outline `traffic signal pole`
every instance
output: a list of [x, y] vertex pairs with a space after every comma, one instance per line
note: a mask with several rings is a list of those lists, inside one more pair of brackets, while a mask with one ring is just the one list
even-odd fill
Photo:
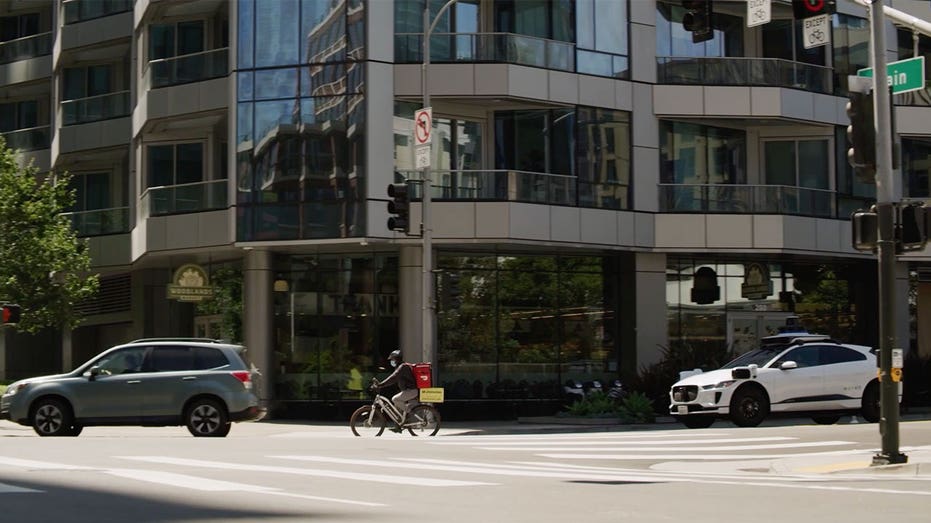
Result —
[[[433, 294], [433, 263], [432, 240], [432, 225], [430, 219], [430, 210], [432, 199], [432, 181], [430, 177], [430, 167], [425, 167], [422, 172], [422, 209], [421, 213], [422, 227], [422, 357], [422, 361], [435, 363], [432, 367], [435, 381], [437, 368], [434, 330], [435, 306]], [[424, 30], [422, 48], [423, 52], [421, 78], [422, 86], [423, 108], [430, 108], [430, 97], [428, 81], [428, 71], [431, 57], [430, 52], [430, 37], [440, 18], [447, 9], [458, 0], [448, 0], [439, 10], [431, 23], [430, 16], [430, 1], [424, 1], [423, 20], [423, 26]]]
[[907, 457], [899, 451], [899, 422], [898, 383], [892, 380], [892, 350], [895, 344], [895, 277], [896, 247], [895, 232], [896, 208], [892, 162], [892, 141], [890, 93], [887, 85], [883, 5], [882, 0], [871, 0], [869, 10], [873, 75], [874, 117], [876, 132], [876, 183], [878, 228], [879, 332], [879, 371], [881, 414], [879, 425], [882, 442], [882, 451], [873, 458], [873, 465], [881, 465], [907, 462]]

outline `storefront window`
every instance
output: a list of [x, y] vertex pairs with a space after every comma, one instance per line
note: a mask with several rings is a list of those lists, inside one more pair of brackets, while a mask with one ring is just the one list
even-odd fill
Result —
[[439, 375], [450, 399], [559, 399], [563, 382], [569, 379], [583, 381], [600, 380], [604, 382], [618, 377], [618, 354], [614, 341], [616, 337], [616, 275], [609, 267], [611, 258], [591, 257], [483, 256], [464, 256], [446, 255], [439, 258], [438, 301]]
[[282, 264], [275, 279], [275, 336], [280, 372], [278, 376], [276, 397], [283, 400], [356, 400], [365, 398], [364, 388], [391, 351], [398, 348], [398, 313], [397, 258], [389, 256], [334, 256], [292, 257]]

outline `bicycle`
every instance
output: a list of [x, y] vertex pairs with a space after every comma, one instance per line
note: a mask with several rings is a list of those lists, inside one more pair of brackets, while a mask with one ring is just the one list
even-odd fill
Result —
[[426, 403], [418, 403], [409, 410], [406, 418], [390, 399], [376, 391], [375, 386], [379, 381], [373, 378], [373, 385], [370, 390], [375, 391], [372, 404], [360, 407], [350, 416], [350, 428], [355, 436], [370, 435], [376, 437], [382, 434], [389, 418], [395, 425], [394, 431], [400, 432], [406, 429], [413, 436], [423, 435], [432, 436], [436, 435], [440, 427], [440, 414], [434, 406]]

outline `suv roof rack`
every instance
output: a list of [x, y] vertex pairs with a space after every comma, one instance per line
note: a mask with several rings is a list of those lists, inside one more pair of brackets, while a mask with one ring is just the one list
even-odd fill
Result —
[[225, 343], [221, 340], [209, 338], [187, 337], [157, 337], [153, 338], [148, 338], [136, 339], [127, 343], [131, 344], [153, 342], [191, 342], [214, 343]]

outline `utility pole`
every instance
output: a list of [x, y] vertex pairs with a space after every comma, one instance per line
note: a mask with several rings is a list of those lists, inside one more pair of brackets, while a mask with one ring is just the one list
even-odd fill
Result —
[[883, 6], [882, 0], [871, 0], [869, 11], [873, 76], [874, 118], [876, 133], [876, 181], [878, 229], [879, 329], [879, 372], [881, 415], [879, 423], [883, 450], [873, 458], [873, 465], [881, 465], [907, 462], [907, 456], [899, 452], [899, 420], [898, 383], [892, 380], [892, 353], [895, 343], [895, 274], [896, 252], [895, 226], [897, 205], [894, 199], [892, 164], [892, 141], [890, 93], [887, 83]]
[[[432, 225], [430, 221], [430, 211], [432, 196], [432, 184], [429, 165], [422, 172], [422, 268], [422, 361], [429, 362], [436, 362], [436, 350], [434, 336], [435, 303], [433, 297], [433, 278]], [[423, 52], [421, 76], [423, 105], [424, 109], [430, 108], [430, 97], [428, 79], [428, 71], [431, 57], [430, 52], [430, 37], [440, 18], [447, 9], [458, 0], [448, 0], [437, 13], [431, 23], [430, 14], [430, 0], [425, 0], [423, 14], [423, 26], [424, 30], [422, 46]], [[438, 365], [432, 365], [434, 382]]]

